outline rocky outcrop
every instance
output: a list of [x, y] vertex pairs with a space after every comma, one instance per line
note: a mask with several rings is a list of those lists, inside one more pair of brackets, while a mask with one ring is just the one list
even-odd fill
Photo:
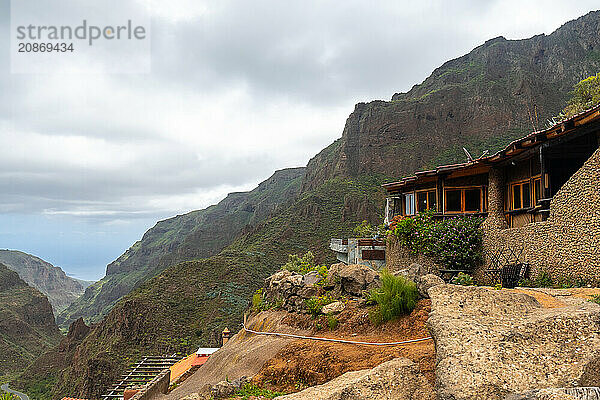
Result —
[[[313, 297], [323, 295], [328, 291], [329, 296], [336, 298], [348, 297], [353, 298], [363, 297], [371, 289], [380, 285], [379, 273], [367, 266], [359, 265], [348, 265], [341, 263], [330, 266], [327, 277], [325, 281], [315, 270], [304, 275], [286, 270], [279, 271], [269, 277], [265, 280], [264, 291], [267, 301], [280, 304], [283, 309], [292, 312], [305, 312], [305, 301]], [[339, 301], [329, 305], [329, 312], [342, 312], [344, 304]]]
[[325, 287], [340, 296], [345, 296], [360, 297], [373, 288], [379, 286], [379, 273], [368, 266], [360, 265], [347, 265], [342, 263], [332, 265], [329, 269]]
[[408, 400], [431, 400], [435, 398], [433, 389], [429, 383], [419, 371], [417, 366], [410, 360], [403, 358], [396, 358], [371, 369], [345, 373], [345, 374], [325, 384], [312, 387], [297, 393], [280, 397], [281, 400], [311, 400], [315, 399], [326, 400], [372, 400], [385, 399]]
[[443, 279], [438, 276], [431, 273], [429, 269], [417, 263], [413, 263], [408, 268], [399, 270], [394, 273], [394, 275], [400, 275], [414, 282], [417, 286], [418, 291], [421, 298], [429, 298], [428, 291], [430, 288], [444, 283]]
[[30, 285], [38, 290], [46, 296], [52, 306], [55, 315], [61, 312], [80, 296], [84, 293], [85, 288], [89, 283], [72, 278], [66, 275], [62, 269], [51, 264], [35, 256], [23, 252], [11, 250], [0, 250], [0, 261], [10, 269], [18, 273], [20, 278]]
[[584, 301], [558, 308], [543, 308], [536, 299], [526, 294], [504, 290], [499, 291], [485, 288], [448, 285], [438, 285], [428, 290], [433, 304], [428, 325], [436, 344], [436, 388], [440, 399], [464, 400], [487, 399], [502, 399], [508, 395], [544, 388], [582, 386], [598, 386], [600, 379], [598, 368], [600, 357], [600, 306]]

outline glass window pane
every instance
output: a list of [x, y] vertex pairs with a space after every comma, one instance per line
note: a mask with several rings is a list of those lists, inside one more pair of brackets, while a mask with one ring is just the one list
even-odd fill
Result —
[[437, 199], [436, 198], [436, 193], [435, 191], [431, 191], [429, 192], [428, 193], [428, 199], [429, 209], [435, 210], [437, 209], [436, 204]]
[[541, 197], [541, 179], [536, 179], [534, 182], [535, 200], [535, 205], [537, 205]]
[[427, 210], [427, 192], [418, 192], [417, 195], [417, 208], [418, 212], [422, 212], [426, 210]]
[[481, 194], [480, 189], [467, 189], [465, 192], [465, 211], [469, 211], [473, 212], [474, 211], [479, 212], [481, 209]]
[[446, 198], [446, 211], [453, 212], [458, 212], [462, 211], [461, 204], [461, 190], [448, 190], [445, 192]]
[[518, 209], [522, 208], [521, 201], [521, 186], [519, 185], [514, 185], [512, 186], [513, 192], [513, 209]]
[[522, 186], [522, 190], [523, 194], [522, 199], [523, 197], [523, 208], [530, 207], [531, 203], [531, 199], [530, 184], [525, 182]]
[[414, 215], [415, 213], [415, 197], [413, 193], [411, 193], [405, 195], [405, 211], [406, 215]]

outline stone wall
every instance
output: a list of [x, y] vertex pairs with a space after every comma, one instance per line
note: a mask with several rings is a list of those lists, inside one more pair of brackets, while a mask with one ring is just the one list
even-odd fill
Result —
[[426, 269], [428, 273], [432, 273], [437, 274], [437, 272], [440, 268], [431, 258], [421, 254], [415, 255], [408, 249], [400, 244], [397, 238], [393, 235], [389, 235], [386, 240], [386, 268], [391, 272], [396, 272], [408, 268], [411, 264], [416, 263], [420, 264]]
[[[556, 280], [566, 280], [573, 281], [578, 279], [600, 284], [600, 148], [586, 162], [563, 186], [556, 194], [550, 204], [550, 215], [546, 221], [531, 223], [519, 228], [507, 228], [501, 210], [502, 200], [503, 177], [501, 171], [490, 172], [489, 195], [489, 215], [484, 224], [484, 250], [487, 255], [502, 248], [524, 249], [521, 260], [532, 264], [532, 277], [544, 269]], [[483, 270], [491, 262], [487, 256], [485, 265], [476, 271], [475, 277], [481, 281], [483, 277]]]
[[141, 390], [130, 400], [150, 400], [157, 397], [161, 394], [165, 394], [168, 392], [170, 381], [170, 369], [166, 369], [163, 371], [151, 381]]

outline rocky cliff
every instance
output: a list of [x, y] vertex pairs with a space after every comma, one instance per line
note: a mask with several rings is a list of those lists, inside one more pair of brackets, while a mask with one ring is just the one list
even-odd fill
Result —
[[56, 345], [60, 339], [61, 335], [55, 322], [51, 306], [47, 298], [37, 290], [28, 285], [16, 273], [0, 263], [0, 379], [7, 375], [13, 374], [24, 369], [42, 352]]
[[82, 295], [89, 282], [81, 281], [67, 276], [63, 270], [35, 256], [23, 252], [11, 250], [0, 250], [0, 262], [10, 269], [18, 273], [19, 277], [31, 286], [35, 288], [47, 296], [55, 314], [56, 315], [65, 309], [76, 299]]
[[376, 101], [358, 104], [348, 118], [341, 138], [310, 161], [303, 184], [303, 190], [308, 190], [335, 176], [357, 176], [367, 173], [378, 173], [397, 178], [440, 164], [466, 161], [462, 147], [466, 147], [474, 157], [486, 150], [493, 151], [533, 130], [543, 128], [549, 119], [561, 110], [574, 84], [600, 70], [600, 12], [596, 11], [565, 24], [550, 35], [539, 35], [523, 40], [510, 40], [500, 37], [490, 40], [463, 56], [445, 63], [434, 71], [425, 81], [413, 87], [408, 93], [395, 93], [390, 101]]
[[216, 254], [233, 241], [240, 233], [250, 230], [265, 219], [281, 206], [294, 199], [297, 194], [305, 168], [291, 168], [278, 171], [252, 191], [248, 192], [232, 193], [216, 205], [158, 222], [155, 226], [146, 232], [141, 240], [137, 242], [120, 257], [107, 266], [107, 272], [104, 278], [87, 289], [85, 294], [59, 316], [57, 320], [60, 325], [65, 327], [81, 316], [90, 321], [97, 321], [109, 311], [119, 299], [148, 279], [170, 266], [183, 261], [209, 257]]

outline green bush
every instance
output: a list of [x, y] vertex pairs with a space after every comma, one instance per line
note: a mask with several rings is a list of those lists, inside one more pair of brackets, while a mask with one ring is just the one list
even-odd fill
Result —
[[328, 327], [330, 331], [334, 331], [337, 327], [339, 323], [338, 319], [333, 315], [329, 314], [327, 316]]
[[282, 269], [290, 271], [304, 274], [311, 268], [315, 265], [315, 261], [313, 253], [310, 251], [301, 256], [296, 254], [292, 254], [288, 255], [288, 259], [287, 263], [282, 266]]
[[448, 269], [456, 269], [473, 270], [482, 260], [482, 243], [483, 233], [480, 227], [483, 218], [471, 216], [459, 216], [442, 220], [434, 220], [433, 211], [429, 210], [415, 216], [402, 219], [398, 221], [392, 233], [396, 236], [401, 244], [411, 250], [413, 254], [423, 254], [432, 258], [438, 263]]
[[385, 269], [380, 273], [381, 281], [381, 287], [371, 290], [369, 300], [376, 303], [377, 307], [370, 312], [370, 317], [372, 322], [377, 325], [409, 313], [413, 310], [416, 305], [418, 297], [418, 292], [415, 283], [402, 276], [395, 276]]
[[468, 286], [472, 286], [475, 284], [471, 275], [460, 272], [458, 275], [453, 278], [451, 283], [455, 284], [456, 285]]
[[600, 104], [600, 73], [589, 77], [579, 82], [574, 86], [574, 90], [570, 93], [571, 97], [568, 104], [559, 117], [559, 119], [566, 119], [595, 106]]
[[315, 262], [313, 253], [310, 251], [301, 256], [293, 254], [288, 255], [288, 262], [281, 267], [281, 269], [299, 273], [304, 275], [310, 272], [315, 271], [320, 275], [321, 279], [317, 283], [317, 285], [323, 285], [328, 275], [328, 270], [327, 266], [323, 265], [316, 265]]
[[591, 300], [590, 298], [589, 301], [597, 304], [600, 304], [600, 294], [596, 295], [591, 296]]
[[321, 312], [323, 306], [330, 304], [336, 301], [334, 298], [328, 295], [322, 296], [313, 296], [304, 302], [305, 307], [309, 313], [313, 318], [313, 319], [317, 317]]
[[234, 393], [233, 397], [238, 399], [240, 398], [244, 400], [257, 397], [271, 399], [280, 396], [285, 395], [285, 393], [273, 391], [261, 388], [251, 383], [247, 383], [240, 389]]
[[0, 394], [0, 400], [18, 400], [20, 399], [16, 396], [12, 394], [8, 393], [2, 393], [4, 394]]

